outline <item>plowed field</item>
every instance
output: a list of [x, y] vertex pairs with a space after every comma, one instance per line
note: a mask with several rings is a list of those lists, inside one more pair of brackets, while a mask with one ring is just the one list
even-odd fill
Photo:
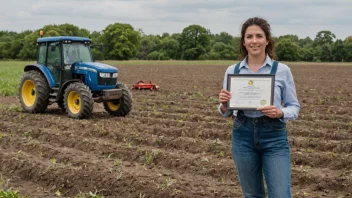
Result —
[[[106, 197], [150, 197], [157, 198], [180, 197], [242, 197], [237, 175], [231, 153], [231, 134], [232, 120], [221, 117], [217, 111], [217, 96], [222, 86], [223, 74], [228, 66], [202, 65], [124, 65], [118, 67], [120, 80], [130, 87], [139, 80], [152, 81], [160, 86], [160, 91], [133, 90], [133, 109], [127, 117], [120, 118], [109, 116], [105, 111], [102, 104], [95, 103], [92, 117], [87, 120], [72, 120], [54, 104], [43, 114], [29, 114], [21, 111], [19, 100], [16, 96], [0, 96], [0, 167], [1, 181], [6, 181], [8, 186], [30, 197], [73, 197], [91, 192]], [[292, 165], [292, 197], [352, 197], [352, 67], [328, 65], [315, 65], [291, 64], [301, 108], [299, 120], [289, 122], [288, 126]]]

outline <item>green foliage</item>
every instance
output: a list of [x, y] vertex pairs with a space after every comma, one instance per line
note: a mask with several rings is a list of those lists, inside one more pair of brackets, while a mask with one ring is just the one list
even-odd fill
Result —
[[161, 51], [163, 55], [163, 59], [167, 60], [168, 59], [179, 59], [179, 43], [177, 40], [170, 37], [165, 37], [161, 40], [160, 45], [160, 51]]
[[181, 35], [181, 39], [180, 44], [182, 52], [182, 58], [180, 59], [191, 60], [197, 60], [202, 54], [206, 54], [210, 49], [210, 31], [199, 25], [191, 25], [183, 29], [183, 31]]
[[222, 42], [215, 42], [213, 46], [212, 47], [211, 53], [209, 54], [209, 58], [212, 60], [235, 60], [238, 58], [238, 54], [235, 53], [235, 51], [234, 46], [230, 44], [226, 44]]
[[347, 54], [346, 51], [344, 44], [344, 42], [342, 40], [338, 39], [334, 42], [336, 43], [333, 43], [331, 51], [332, 57], [332, 61], [336, 62], [340, 62], [345, 61], [345, 58]]
[[27, 198], [27, 196], [22, 195], [17, 192], [18, 191], [13, 191], [12, 189], [9, 189], [5, 190], [0, 190], [0, 198]]
[[92, 41], [93, 45], [92, 46], [92, 53], [94, 60], [105, 60], [105, 53], [106, 51], [103, 44], [103, 37], [102, 32], [94, 31], [90, 34], [90, 37]]
[[282, 35], [284, 36], [280, 36], [279, 35], [278, 40], [288, 39], [292, 42], [298, 43], [299, 41], [299, 39], [297, 35]]
[[[87, 37], [91, 38], [94, 45], [92, 48], [92, 53], [95, 60], [129, 60], [133, 59], [146, 60], [237, 60], [239, 56], [240, 37], [231, 35], [226, 32], [221, 32], [217, 34], [211, 34], [210, 30], [198, 25], [191, 25], [183, 29], [181, 33], [170, 34], [165, 32], [161, 35], [145, 35], [142, 29], [135, 30], [131, 25], [127, 24], [116, 23], [108, 25], [104, 30], [90, 32], [86, 29], [78, 27], [68, 23], [58, 25], [50, 24], [36, 30], [27, 30], [19, 33], [10, 31], [0, 31], [0, 59], [11, 59], [36, 60], [37, 56], [37, 50], [36, 41], [39, 37], [39, 30], [43, 30], [44, 37], [53, 36], [74, 36]], [[316, 62], [325, 61], [345, 62], [352, 61], [352, 35], [343, 40], [336, 39], [336, 36], [331, 31], [325, 30], [318, 32], [314, 40], [308, 37], [301, 39], [296, 35], [284, 35], [277, 38], [273, 38], [276, 43], [276, 53], [280, 61], [312, 61]], [[2, 87], [0, 95], [12, 95], [12, 92]]]
[[298, 42], [300, 47], [303, 48], [308, 48], [312, 46], [313, 44], [313, 40], [309, 37], [305, 37], [307, 38], [301, 39], [300, 38]]
[[287, 38], [283, 38], [278, 40], [276, 53], [277, 55], [279, 60], [294, 61], [300, 60], [299, 59], [299, 46], [291, 40]]
[[149, 60], [168, 60], [169, 58], [164, 56], [164, 54], [160, 52], [155, 51], [151, 52], [151, 53], [147, 55], [146, 59]]
[[[141, 45], [140, 43], [139, 53], [137, 57], [142, 60], [147, 59], [147, 56], [151, 53], [155, 51], [156, 52], [158, 52], [159, 47], [160, 43], [160, 36], [156, 35], [158, 36], [148, 35], [144, 35], [141, 39]], [[158, 59], [151, 59], [154, 60], [160, 60]]]
[[107, 51], [107, 58], [114, 60], [127, 60], [132, 58], [136, 56], [140, 45], [141, 37], [140, 32], [134, 30], [134, 29], [131, 25], [127, 24], [116, 23], [107, 26], [103, 32], [103, 41], [105, 48]]
[[321, 49], [322, 49], [321, 57], [320, 60], [324, 62], [329, 62], [333, 60], [332, 53], [332, 49], [330, 48], [332, 48], [330, 43], [327, 43], [323, 44]]
[[329, 44], [333, 43], [333, 40], [337, 37], [330, 31], [321, 31], [319, 32], [318, 32], [315, 39], [314, 40], [315, 45], [320, 45]]
[[231, 45], [231, 44], [233, 41], [234, 37], [226, 32], [222, 32], [219, 34], [215, 34], [212, 39], [213, 40], [215, 41], [213, 42], [220, 42], [225, 44], [226, 45]]
[[300, 48], [299, 53], [300, 60], [304, 61], [308, 61], [309, 62], [313, 61], [314, 57], [314, 49], [311, 47], [307, 48]]
[[352, 60], [352, 43], [349, 43], [345, 44], [346, 55], [345, 56], [345, 61], [351, 62]]
[[27, 196], [19, 194], [18, 191], [14, 190], [13, 189], [8, 187], [8, 181], [5, 181], [1, 175], [0, 176], [0, 198], [27, 198]]

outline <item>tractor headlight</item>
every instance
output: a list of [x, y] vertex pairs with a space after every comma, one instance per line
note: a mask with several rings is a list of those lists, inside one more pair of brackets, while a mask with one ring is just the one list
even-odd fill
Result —
[[116, 78], [118, 77], [118, 73], [113, 73], [113, 76], [111, 77]]
[[100, 77], [105, 78], [110, 78], [110, 73], [100, 73], [100, 75], [99, 73]]

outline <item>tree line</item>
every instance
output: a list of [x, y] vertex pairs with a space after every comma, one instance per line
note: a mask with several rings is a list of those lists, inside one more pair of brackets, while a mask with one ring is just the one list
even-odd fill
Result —
[[[218, 34], [212, 34], [209, 29], [198, 25], [191, 25], [183, 29], [181, 33], [154, 35], [146, 35], [142, 29], [135, 29], [129, 24], [115, 23], [107, 26], [104, 30], [91, 32], [86, 29], [78, 27], [72, 24], [51, 25], [47, 25], [40, 29], [36, 30], [27, 30], [19, 33], [11, 31], [0, 31], [0, 59], [10, 59], [35, 60], [37, 48], [35, 44], [41, 29], [44, 33], [44, 37], [53, 36], [76, 36], [87, 37], [92, 39], [93, 44], [92, 49], [93, 55], [96, 60], [128, 60], [132, 59], [147, 60], [239, 60], [239, 49], [240, 37], [232, 36], [226, 32], [222, 32]], [[352, 62], [352, 35], [343, 40], [339, 39], [330, 31], [325, 30], [317, 33], [314, 40], [308, 37], [302, 39], [295, 35], [287, 35], [274, 37], [276, 48], [276, 54], [279, 61], [338, 62]]]

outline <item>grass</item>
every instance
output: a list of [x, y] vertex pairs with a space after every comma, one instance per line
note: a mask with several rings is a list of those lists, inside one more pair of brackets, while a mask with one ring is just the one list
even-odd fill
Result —
[[0, 198], [27, 198], [27, 196], [19, 194], [17, 191], [10, 190], [12, 189], [2, 190], [0, 188]]
[[13, 188], [8, 188], [8, 181], [10, 180], [5, 181], [2, 176], [1, 174], [0, 177], [0, 198], [27, 198], [27, 196], [26, 195], [22, 195], [17, 192], [19, 191], [13, 190], [11, 189]]
[[24, 66], [34, 62], [16, 61], [0, 61], [0, 95], [4, 96], [17, 95], [18, 93], [18, 88], [21, 77], [23, 73], [23, 70]]

